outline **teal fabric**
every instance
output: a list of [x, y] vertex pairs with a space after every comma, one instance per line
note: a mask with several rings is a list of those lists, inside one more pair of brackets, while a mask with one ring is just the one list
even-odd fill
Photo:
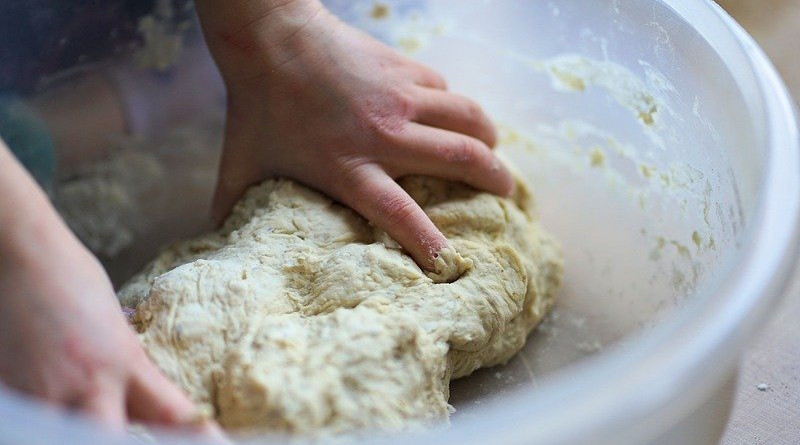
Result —
[[0, 96], [0, 136], [17, 158], [28, 170], [44, 188], [49, 189], [54, 178], [56, 166], [55, 146], [47, 127], [35, 111], [14, 96]]

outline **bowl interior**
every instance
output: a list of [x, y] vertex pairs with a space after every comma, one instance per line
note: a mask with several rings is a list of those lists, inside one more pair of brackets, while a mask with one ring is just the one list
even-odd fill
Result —
[[[536, 384], [546, 376], [634, 337], [680, 309], [703, 292], [711, 291], [728, 262], [735, 257], [755, 203], [764, 157], [757, 117], [760, 111], [730, 72], [735, 60], [723, 61], [717, 52], [669, 6], [661, 2], [558, 0], [542, 2], [437, 0], [357, 1], [331, 0], [327, 3], [339, 16], [444, 73], [452, 90], [476, 98], [496, 121], [502, 134], [498, 150], [533, 187], [543, 224], [561, 240], [565, 256], [565, 281], [555, 309], [530, 339], [524, 350], [506, 365], [478, 372], [452, 383], [451, 397], [459, 419], [476, 415], [484, 401]], [[170, 240], [208, 230], [207, 215], [221, 140], [224, 93], [197, 32], [181, 30], [197, 26], [192, 18], [174, 14], [151, 15], [164, 33], [131, 51], [126, 49], [63, 76], [51, 76], [26, 96], [35, 104], [57, 97], [52, 91], [74, 89], [74, 79], [108, 71], [117, 80], [132, 72], [140, 73], [143, 88], [158, 88], [164, 81], [177, 99], [209, 95], [203, 107], [170, 112], [164, 125], [141, 134], [109, 134], [93, 163], [59, 170], [52, 194], [64, 217], [100, 256], [119, 285]], [[178, 30], [184, 33], [179, 45], [186, 50], [173, 55], [161, 53]], [[172, 81], [146, 60], [167, 60]], [[80, 94], [68, 100], [75, 109], [92, 108]]]

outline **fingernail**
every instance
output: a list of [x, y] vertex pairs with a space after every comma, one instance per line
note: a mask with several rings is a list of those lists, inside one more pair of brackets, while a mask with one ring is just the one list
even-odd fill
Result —
[[430, 243], [427, 249], [428, 251], [430, 260], [427, 263], [427, 267], [424, 268], [429, 272], [438, 273], [437, 267], [440, 262], [436, 260], [439, 260], [441, 256], [441, 252], [445, 249], [449, 248], [449, 244], [445, 241], [446, 242], [434, 242]]
[[453, 282], [462, 276], [467, 270], [471, 268], [473, 264], [471, 260], [466, 259], [453, 248], [447, 245], [437, 253], [434, 257], [435, 270], [427, 274], [435, 283], [449, 283]]

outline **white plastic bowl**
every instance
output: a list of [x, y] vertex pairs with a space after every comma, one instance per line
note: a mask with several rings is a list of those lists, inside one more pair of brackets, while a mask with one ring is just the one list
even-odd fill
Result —
[[[769, 61], [746, 33], [713, 2], [694, 0], [639, 2], [566, 0], [541, 2], [443, 0], [390, 2], [388, 18], [371, 18], [372, 1], [328, 1], [342, 18], [396, 45], [446, 74], [452, 89], [477, 98], [503, 128], [502, 152], [534, 186], [543, 223], [563, 241], [567, 278], [554, 315], [537, 331], [521, 354], [504, 367], [487, 370], [453, 383], [452, 400], [458, 410], [450, 428], [411, 438], [400, 436], [381, 439], [391, 443], [557, 444], [580, 443], [710, 443], [718, 439], [727, 418], [727, 401], [718, 398], [735, 375], [742, 348], [778, 301], [794, 263], [797, 249], [800, 199], [800, 163], [797, 122], [789, 96]], [[4, 390], [0, 399], [0, 437], [19, 443], [125, 443], [125, 438], [109, 438], [81, 420], [44, 413], [37, 405]], [[112, 258], [106, 261], [113, 270], [128, 270]], [[191, 441], [169, 435], [171, 442]]]

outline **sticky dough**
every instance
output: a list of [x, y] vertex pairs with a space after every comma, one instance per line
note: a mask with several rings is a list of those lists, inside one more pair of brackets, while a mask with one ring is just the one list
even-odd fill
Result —
[[134, 318], [142, 344], [154, 362], [196, 402], [210, 409], [224, 428], [317, 435], [347, 433], [368, 429], [395, 431], [447, 420], [452, 408], [448, 404], [450, 380], [470, 374], [478, 368], [502, 364], [521, 349], [529, 332], [544, 316], [560, 283], [562, 268], [560, 249], [554, 239], [542, 230], [532, 214], [532, 198], [520, 181], [512, 198], [502, 198], [451, 182], [413, 177], [400, 182], [448, 238], [453, 249], [441, 256], [439, 275], [425, 273], [390, 238], [353, 212], [318, 193], [289, 180], [270, 180], [249, 190], [220, 231], [172, 245], [125, 286], [119, 294], [123, 304], [138, 307]]

